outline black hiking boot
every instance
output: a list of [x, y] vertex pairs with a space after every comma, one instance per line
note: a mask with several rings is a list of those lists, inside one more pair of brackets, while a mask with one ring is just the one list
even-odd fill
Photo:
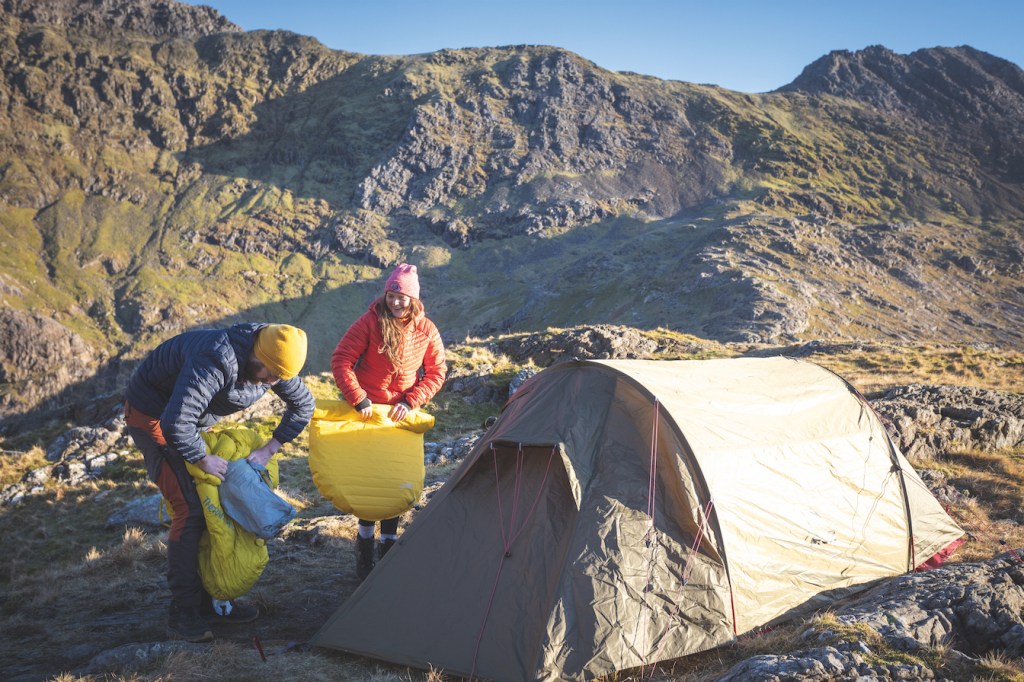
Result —
[[369, 538], [357, 537], [356, 544], [356, 567], [357, 575], [360, 580], [364, 580], [369, 574], [374, 567], [375, 563], [374, 554], [374, 538]]
[[395, 545], [396, 541], [395, 539], [389, 539], [391, 538], [380, 541], [377, 546], [377, 553], [378, 561], [384, 557], [391, 548]]
[[215, 600], [209, 598], [202, 600], [200, 613], [208, 624], [240, 624], [252, 622], [258, 618], [259, 612], [257, 607], [235, 600]]
[[166, 631], [168, 637], [189, 642], [204, 642], [213, 640], [213, 634], [208, 623], [204, 620], [200, 616], [194, 609], [182, 608], [172, 604], [167, 620]]

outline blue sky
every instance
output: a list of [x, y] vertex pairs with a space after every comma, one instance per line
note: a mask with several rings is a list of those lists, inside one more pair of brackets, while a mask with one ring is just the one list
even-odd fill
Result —
[[833, 50], [857, 50], [877, 43], [902, 54], [926, 47], [968, 45], [1022, 65], [1024, 60], [1024, 0], [690, 0], [512, 0], [501, 2], [482, 0], [193, 0], [190, 4], [209, 4], [245, 30], [284, 29], [317, 38], [328, 47], [367, 54], [398, 55], [432, 52], [440, 49], [525, 44], [552, 45], [568, 49], [611, 71], [632, 71], [665, 79], [714, 84], [744, 92], [765, 92], [791, 82], [806, 65]]

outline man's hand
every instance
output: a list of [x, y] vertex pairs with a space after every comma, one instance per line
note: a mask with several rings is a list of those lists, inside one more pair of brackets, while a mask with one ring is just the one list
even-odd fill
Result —
[[223, 482], [228, 466], [228, 461], [222, 458], [211, 454], [208, 454], [195, 463], [201, 470], [216, 477]]
[[411, 408], [403, 402], [399, 402], [393, 405], [389, 413], [389, 418], [395, 422], [401, 422], [408, 414]]
[[271, 458], [283, 445], [273, 437], [267, 443], [251, 452], [246, 459], [249, 461], [264, 467]]

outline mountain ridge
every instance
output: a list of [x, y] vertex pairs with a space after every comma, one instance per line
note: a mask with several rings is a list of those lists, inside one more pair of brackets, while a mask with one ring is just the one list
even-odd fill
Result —
[[173, 0], [3, 0], [1, 7], [9, 16], [28, 23], [91, 30], [121, 29], [143, 33], [155, 37], [173, 37], [190, 38], [228, 32], [241, 32], [240, 28], [211, 7], [203, 5], [191, 5]]
[[910, 111], [928, 122], [960, 123], [952, 114], [963, 113], [1020, 117], [1024, 98], [1024, 74], [1019, 67], [1011, 62], [965, 45], [952, 48], [924, 48], [902, 56], [878, 44], [854, 52], [844, 50], [834, 51], [809, 64], [796, 79], [775, 92], [801, 91], [811, 94], [827, 94], [861, 100], [883, 109]]

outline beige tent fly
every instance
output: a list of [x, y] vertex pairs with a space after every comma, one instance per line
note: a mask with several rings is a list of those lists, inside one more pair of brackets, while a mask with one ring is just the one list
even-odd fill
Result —
[[318, 632], [312, 644], [412, 666], [496, 681], [585, 680], [706, 650], [752, 630], [819, 608], [876, 580], [910, 571], [951, 551], [963, 535], [890, 440], [872, 408], [840, 377], [812, 363], [782, 357], [697, 361], [573, 361], [551, 367], [527, 381], [509, 401], [495, 423], [369, 577]]

